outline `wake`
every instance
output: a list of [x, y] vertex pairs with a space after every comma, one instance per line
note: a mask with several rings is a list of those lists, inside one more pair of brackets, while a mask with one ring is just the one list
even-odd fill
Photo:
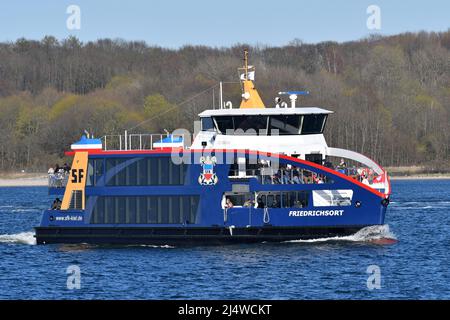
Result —
[[20, 232], [22, 233], [12, 234], [6, 234], [0, 235], [0, 243], [16, 244], [35, 245], [36, 245], [36, 240], [34, 237], [34, 232]]
[[365, 242], [379, 244], [392, 244], [398, 242], [397, 238], [394, 233], [390, 231], [388, 223], [384, 225], [379, 225], [366, 227], [360, 230], [353, 235], [338, 237], [319, 238], [315, 239], [300, 240], [296, 240], [284, 241], [291, 243], [310, 243], [333, 242], [339, 241], [346, 242]]

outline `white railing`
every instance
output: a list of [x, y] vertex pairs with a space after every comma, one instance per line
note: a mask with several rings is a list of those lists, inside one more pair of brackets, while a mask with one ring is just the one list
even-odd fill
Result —
[[101, 138], [103, 147], [103, 150], [108, 151], [143, 150], [150, 150], [162, 148], [179, 147], [184, 147], [185, 140], [184, 135], [180, 134], [129, 134], [125, 133], [124, 135], [106, 135]]
[[69, 172], [60, 172], [56, 173], [52, 173], [48, 175], [48, 187], [51, 188], [62, 188], [66, 187], [68, 180], [69, 176]]

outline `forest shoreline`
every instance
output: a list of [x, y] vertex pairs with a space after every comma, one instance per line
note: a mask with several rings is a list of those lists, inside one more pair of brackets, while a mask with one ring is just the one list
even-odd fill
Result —
[[[0, 187], [21, 187], [44, 186], [48, 186], [48, 177], [46, 173], [9, 173], [7, 174], [0, 174]], [[389, 176], [391, 180], [439, 180], [450, 179], [450, 173], [431, 173], [427, 174], [422, 173], [420, 174], [410, 174]]]

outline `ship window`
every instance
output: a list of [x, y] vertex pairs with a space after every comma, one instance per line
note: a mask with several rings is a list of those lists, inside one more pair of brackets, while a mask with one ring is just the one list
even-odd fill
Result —
[[126, 197], [116, 197], [115, 200], [116, 204], [115, 205], [115, 223], [117, 223], [121, 224], [125, 223], [125, 217], [127, 213], [125, 204], [126, 202]]
[[222, 207], [225, 208], [226, 204], [226, 200], [229, 199], [233, 205], [233, 207], [247, 207], [252, 206], [251, 203], [254, 202], [254, 194], [252, 193], [234, 193], [232, 194], [226, 194], [225, 197], [222, 202]]
[[[112, 197], [108, 197], [102, 198], [104, 197], [99, 197], [94, 208], [94, 213], [93, 216], [94, 216], [94, 218], [96, 213], [101, 214], [100, 210], [95, 210], [97, 208], [98, 204], [100, 201], [104, 201], [105, 214], [104, 215], [105, 220], [104, 221], [100, 221], [97, 223], [114, 223], [115, 217], [115, 199]], [[95, 218], [94, 221], [96, 220]]]
[[277, 135], [276, 132], [280, 135], [296, 135], [300, 133], [300, 128], [302, 116], [296, 115], [275, 115], [270, 117], [270, 131], [272, 135]]
[[300, 208], [307, 207], [309, 202], [309, 199], [310, 191], [295, 191], [293, 192], [283, 192], [283, 207], [288, 208]]
[[311, 114], [313, 115], [308, 115], [304, 116], [304, 118], [302, 126], [301, 134], [319, 134], [323, 132], [324, 127], [326, 119], [326, 115], [322, 114]]
[[86, 183], [87, 186], [94, 186], [98, 184], [100, 179], [103, 174], [103, 159], [89, 159], [88, 164], [88, 173]]
[[92, 212], [91, 221], [92, 224], [174, 224], [195, 223], [199, 204], [199, 196], [116, 196], [118, 197], [108, 196], [104, 197], [98, 196]]
[[267, 131], [268, 117], [266, 116], [234, 116], [235, 131], [234, 135], [266, 135]]
[[137, 217], [137, 203], [140, 202], [131, 197], [126, 197], [126, 216], [125, 223], [130, 224], [132, 224], [136, 223]]
[[216, 121], [217, 128], [222, 134], [226, 134], [228, 129], [234, 131], [233, 117], [229, 116], [222, 116], [220, 117], [214, 117], [215, 123]]
[[211, 117], [204, 117], [206, 118], [201, 118], [201, 125], [202, 131], [214, 131], [214, 126], [213, 121]]
[[299, 191], [279, 192], [271, 191], [269, 192], [262, 192], [258, 194], [257, 199], [257, 203], [258, 207], [262, 205], [262, 206], [270, 208], [300, 208], [307, 207], [309, 203], [310, 191]]
[[352, 201], [353, 190], [313, 190], [313, 203], [315, 207], [330, 206], [350, 206]]
[[147, 158], [116, 159], [112, 158], [106, 160], [107, 177], [106, 186], [138, 186], [161, 185], [180, 185], [184, 184], [184, 177], [186, 173], [186, 165], [182, 164], [178, 165], [173, 163], [170, 157], [151, 157]]

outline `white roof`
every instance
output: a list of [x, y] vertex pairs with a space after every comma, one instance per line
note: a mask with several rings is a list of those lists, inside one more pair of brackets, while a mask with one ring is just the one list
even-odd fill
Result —
[[226, 109], [206, 110], [199, 114], [200, 117], [220, 116], [224, 116], [229, 115], [229, 116], [238, 115], [297, 115], [320, 114], [330, 114], [334, 112], [320, 108], [314, 107], [301, 107], [299, 108], [247, 108], [243, 109], [239, 108], [233, 109]]

